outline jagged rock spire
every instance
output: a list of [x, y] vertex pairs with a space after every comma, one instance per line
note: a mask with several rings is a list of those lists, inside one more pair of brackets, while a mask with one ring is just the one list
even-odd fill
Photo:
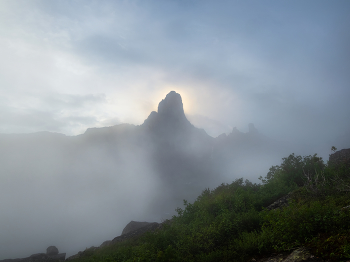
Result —
[[158, 114], [163, 115], [172, 116], [178, 118], [185, 117], [183, 106], [182, 99], [180, 95], [174, 91], [172, 91], [166, 95], [165, 99], [164, 99], [159, 103], [158, 108]]
[[171, 92], [167, 94], [165, 98], [159, 103], [158, 108], [158, 112], [153, 111], [145, 121], [144, 125], [151, 127], [162, 126], [166, 126], [170, 127], [171, 126], [176, 127], [185, 126], [189, 127], [192, 126], [186, 117], [184, 112], [182, 100], [181, 95], [172, 90]]

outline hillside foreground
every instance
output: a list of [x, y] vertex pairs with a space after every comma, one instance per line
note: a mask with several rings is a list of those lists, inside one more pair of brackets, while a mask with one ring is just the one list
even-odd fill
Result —
[[[205, 189], [193, 204], [184, 200], [185, 207], [176, 209], [178, 214], [167, 223], [163, 223], [161, 228], [127, 240], [96, 249], [88, 249], [77, 258], [73, 262], [121, 261], [305, 261], [350, 261], [350, 170], [349, 163], [330, 161], [326, 164], [317, 154], [303, 157], [292, 154], [282, 160], [282, 164], [278, 166], [272, 166], [265, 177], [260, 177], [261, 184], [254, 184], [247, 180], [238, 179], [229, 184], [222, 184], [213, 190]], [[285, 201], [274, 202], [284, 196]], [[290, 253], [298, 257], [291, 260]]]

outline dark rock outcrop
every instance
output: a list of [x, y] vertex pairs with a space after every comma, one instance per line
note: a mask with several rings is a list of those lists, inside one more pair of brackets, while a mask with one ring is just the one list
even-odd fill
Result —
[[[97, 250], [97, 249], [109, 246], [115, 243], [121, 242], [127, 240], [139, 237], [145, 233], [148, 232], [157, 231], [155, 230], [161, 229], [164, 224], [171, 223], [171, 220], [166, 220], [166, 221], [162, 223], [152, 222], [154, 223], [148, 222], [140, 222], [132, 221], [127, 225], [124, 229], [128, 227], [129, 231], [111, 240], [104, 241], [99, 247], [91, 247], [86, 249], [86, 250], [78, 252], [77, 254], [66, 259], [70, 260], [78, 258], [88, 254], [89, 252]], [[129, 226], [128, 225], [133, 225], [131, 226], [127, 227]], [[140, 225], [144, 225], [145, 226], [140, 226]]]
[[350, 149], [343, 149], [334, 153], [329, 156], [329, 165], [340, 166], [344, 165], [349, 168], [350, 168]]
[[148, 222], [142, 222], [132, 221], [130, 222], [129, 222], [123, 230], [122, 233], [122, 235], [126, 234], [130, 232], [146, 226], [152, 223]]
[[291, 253], [287, 252], [276, 254], [272, 254], [271, 256], [262, 258], [254, 258], [249, 261], [250, 262], [301, 262], [305, 261], [310, 262], [327, 262], [327, 260], [325, 260], [318, 258], [310, 253], [308, 249], [307, 249], [303, 247], [297, 249], [292, 252]]
[[44, 253], [35, 253], [37, 254], [33, 254], [29, 257], [30, 261], [47, 261], [49, 258], [49, 256]]
[[182, 119], [185, 117], [183, 106], [182, 99], [180, 95], [174, 91], [172, 91], [166, 95], [165, 99], [164, 99], [159, 103], [158, 108], [158, 113], [161, 115]]
[[161, 224], [156, 222], [152, 222], [154, 223], [149, 223], [146, 225], [142, 227], [122, 235], [115, 238], [111, 241], [111, 245], [113, 243], [119, 242], [136, 237], [137, 237], [147, 232], [154, 231], [161, 228]]
[[52, 255], [48, 256], [49, 258], [50, 259], [55, 260], [64, 261], [66, 256], [66, 253], [58, 253], [60, 254]]
[[283, 207], [287, 206], [292, 196], [292, 193], [288, 193], [288, 194], [280, 198], [276, 201], [271, 204], [267, 207], [265, 208], [268, 210], [278, 209]]
[[46, 254], [49, 255], [47, 256], [58, 255], [59, 251], [58, 251], [57, 247], [53, 246], [49, 246], [46, 251]]
[[37, 253], [25, 258], [11, 259], [0, 260], [0, 262], [51, 262], [64, 261], [65, 259], [66, 253], [59, 253], [58, 249], [54, 246], [49, 246], [46, 253]]
[[141, 128], [148, 131], [148, 134], [152, 134], [153, 142], [161, 142], [164, 146], [164, 142], [170, 144], [176, 144], [185, 145], [190, 142], [191, 144], [194, 137], [203, 137], [209, 141], [211, 141], [210, 136], [196, 128], [190, 123], [186, 117], [184, 112], [182, 100], [180, 95], [174, 91], [172, 91], [166, 95], [166, 97], [158, 104], [158, 112], [153, 111], [141, 126]]

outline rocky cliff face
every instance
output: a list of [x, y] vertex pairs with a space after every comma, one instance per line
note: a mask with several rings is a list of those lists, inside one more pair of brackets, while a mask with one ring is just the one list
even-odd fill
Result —
[[178, 128], [178, 125], [186, 125], [187, 127], [191, 126], [190, 122], [187, 119], [184, 112], [182, 100], [180, 94], [176, 93], [175, 91], [171, 91], [171, 92], [167, 94], [165, 98], [159, 103], [158, 108], [158, 112], [153, 111], [150, 115], [143, 123], [151, 128], [159, 127], [159, 125], [171, 125], [174, 129]]
[[165, 99], [164, 99], [159, 103], [158, 108], [158, 113], [159, 115], [164, 117], [169, 118], [169, 117], [177, 119], [180, 121], [185, 121], [187, 120], [185, 116], [183, 106], [182, 99], [180, 95], [174, 91], [172, 91], [166, 95]]
[[335, 165], [340, 166], [344, 165], [349, 168], [350, 168], [350, 149], [343, 149], [341, 150], [336, 152], [330, 155], [329, 160], [329, 164], [331, 165]]
[[204, 146], [208, 147], [213, 140], [210, 136], [205, 133], [205, 131], [194, 127], [187, 119], [184, 112], [182, 100], [180, 95], [174, 91], [172, 91], [158, 104], [158, 112], [153, 111], [140, 127], [143, 130], [151, 136], [153, 142], [160, 143], [164, 145], [167, 144], [179, 149], [193, 149], [198, 148], [202, 151]]

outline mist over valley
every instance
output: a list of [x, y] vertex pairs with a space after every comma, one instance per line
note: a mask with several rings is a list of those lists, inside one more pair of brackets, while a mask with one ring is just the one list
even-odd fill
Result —
[[283, 158], [293, 153], [297, 156], [317, 155], [327, 161], [333, 147], [340, 149], [350, 148], [350, 87], [350, 30], [349, 1], [208, 1], [75, 0], [71, 1], [23, 0], [2, 0], [0, 4], [0, 259], [24, 258], [54, 246], [68, 257], [93, 246], [97, 246], [120, 235], [129, 221], [162, 222], [176, 214], [176, 208], [183, 208], [183, 199], [191, 203], [207, 188], [213, 189], [241, 178], [260, 184], [259, 176], [265, 177], [271, 166], [280, 165]]
[[[111, 239], [120, 234], [125, 225], [132, 220], [161, 222], [175, 214], [175, 208], [183, 206], [183, 200], [192, 201], [206, 188], [212, 188], [241, 177], [258, 183], [257, 177], [264, 174], [272, 164], [279, 163], [280, 156], [290, 153], [290, 148], [260, 134], [253, 124], [249, 124], [249, 132], [243, 133], [235, 129], [227, 135], [223, 134], [215, 138], [210, 136], [202, 129], [196, 128], [186, 119], [180, 94], [172, 91], [159, 103], [158, 112], [153, 111], [142, 125], [120, 124], [115, 126], [99, 128], [90, 128], [83, 134], [76, 136], [66, 136], [62, 134], [47, 132], [27, 134], [0, 134], [0, 158], [1, 166], [6, 175], [1, 184], [1, 198], [9, 200], [1, 202], [3, 233], [1, 239], [1, 258], [23, 257], [36, 250], [42, 250], [50, 243], [67, 252], [67, 256], [91, 246], [97, 246], [107, 239]], [[27, 241], [34, 237], [35, 241]]]

